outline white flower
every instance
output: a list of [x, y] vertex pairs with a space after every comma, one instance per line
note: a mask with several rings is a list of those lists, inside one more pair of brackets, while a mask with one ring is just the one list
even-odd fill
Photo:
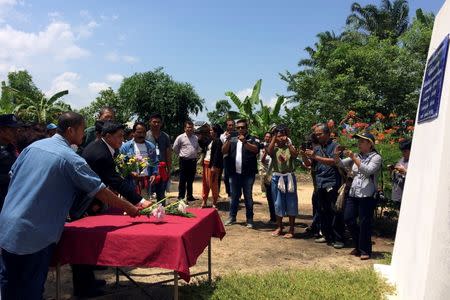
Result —
[[178, 206], [178, 211], [184, 214], [186, 213], [187, 204], [184, 201], [180, 200]]
[[161, 221], [164, 218], [165, 214], [165, 208], [160, 203], [154, 210], [153, 208], [152, 214], [154, 217]]

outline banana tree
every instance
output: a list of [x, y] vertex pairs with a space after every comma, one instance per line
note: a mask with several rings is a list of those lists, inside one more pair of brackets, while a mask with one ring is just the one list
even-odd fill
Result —
[[[256, 82], [253, 88], [252, 94], [250, 96], [246, 96], [244, 100], [239, 99], [233, 92], [227, 92], [225, 95], [229, 97], [238, 109], [238, 112], [229, 112], [237, 114], [239, 118], [247, 119], [249, 123], [249, 131], [253, 134], [261, 137], [265, 132], [269, 130], [271, 126], [275, 124], [280, 120], [279, 116], [281, 108], [285, 100], [284, 96], [279, 96], [273, 109], [269, 106], [264, 104], [259, 95], [260, 95], [262, 81], [261, 79]], [[260, 111], [256, 111], [256, 107], [259, 103], [260, 107]]]
[[253, 126], [253, 134], [258, 135], [256, 136], [262, 137], [265, 132], [269, 131], [272, 126], [277, 124], [280, 120], [280, 116], [279, 118], [281, 108], [285, 100], [285, 96], [278, 96], [277, 100], [274, 107], [272, 109], [270, 106], [266, 105], [260, 99], [260, 110], [254, 114], [255, 120], [257, 126]]
[[10, 87], [6, 87], [14, 96], [17, 100], [18, 105], [14, 108], [13, 113], [20, 117], [24, 119], [36, 121], [41, 124], [44, 124], [54, 120], [57, 114], [67, 110], [68, 106], [64, 103], [59, 100], [63, 96], [68, 94], [68, 90], [61, 91], [56, 93], [49, 98], [42, 96], [38, 99], [33, 99], [24, 93], [20, 91]]
[[250, 129], [255, 122], [254, 111], [253, 113], [254, 108], [260, 101], [259, 95], [260, 93], [262, 80], [261, 79], [256, 82], [253, 88], [252, 94], [250, 96], [246, 96], [244, 100], [239, 99], [236, 94], [230, 91], [226, 92], [225, 95], [228, 96], [238, 109], [237, 115], [233, 112], [229, 112], [239, 116], [239, 118], [246, 119], [249, 123]]

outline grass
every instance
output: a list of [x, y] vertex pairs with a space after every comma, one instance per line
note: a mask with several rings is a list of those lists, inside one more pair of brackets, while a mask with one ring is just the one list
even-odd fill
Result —
[[181, 293], [182, 299], [258, 299], [362, 299], [366, 300], [375, 299], [384, 299], [384, 295], [392, 291], [392, 288], [376, 274], [374, 270], [369, 268], [352, 271], [341, 269], [331, 271], [310, 269], [298, 270], [277, 271], [263, 274], [254, 274], [244, 275], [235, 273], [219, 278], [213, 282], [212, 286], [202, 282], [181, 287]]

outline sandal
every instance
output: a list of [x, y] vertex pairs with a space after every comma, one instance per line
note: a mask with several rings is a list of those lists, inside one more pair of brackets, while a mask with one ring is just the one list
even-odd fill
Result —
[[292, 233], [286, 233], [283, 237], [283, 238], [290, 239], [294, 237], [294, 234]]
[[275, 237], [277, 236], [281, 236], [283, 233], [283, 229], [277, 228], [276, 230], [271, 233], [271, 235]]

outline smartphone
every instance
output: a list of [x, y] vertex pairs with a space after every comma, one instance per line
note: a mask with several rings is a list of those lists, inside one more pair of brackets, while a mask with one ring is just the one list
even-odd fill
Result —
[[238, 132], [236, 131], [234, 131], [230, 133], [230, 137], [233, 137], [231, 138], [236, 137], [238, 136]]

